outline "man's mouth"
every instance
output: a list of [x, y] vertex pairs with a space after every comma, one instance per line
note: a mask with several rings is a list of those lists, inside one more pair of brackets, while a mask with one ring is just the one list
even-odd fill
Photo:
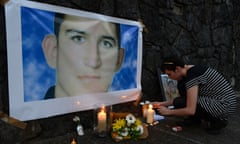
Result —
[[100, 79], [100, 76], [88, 75], [82, 75], [77, 77], [82, 80], [87, 79]]

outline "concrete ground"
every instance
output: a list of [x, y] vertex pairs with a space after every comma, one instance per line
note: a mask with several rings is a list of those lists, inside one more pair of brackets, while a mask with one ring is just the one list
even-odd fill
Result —
[[[240, 96], [238, 92], [238, 108], [235, 114], [230, 117], [229, 121], [229, 125], [223, 130], [221, 134], [217, 135], [211, 135], [205, 132], [204, 128], [204, 124], [200, 125], [202, 126], [183, 127], [182, 131], [178, 132], [172, 131], [172, 126], [175, 126], [175, 122], [179, 120], [179, 118], [173, 117], [167, 117], [163, 120], [158, 123], [157, 125], [148, 127], [148, 131], [149, 135], [148, 138], [136, 141], [130, 140], [120, 142], [118, 143], [125, 144], [223, 144], [227, 143], [232, 144], [239, 144], [240, 142]], [[87, 144], [106, 144], [117, 143], [110, 138], [110, 135], [105, 138], [99, 138], [92, 134], [92, 130], [85, 130], [85, 136], [77, 136], [73, 133], [69, 133], [63, 136], [59, 136], [54, 138], [49, 138], [44, 140], [42, 139], [33, 139], [32, 141], [28, 141], [27, 143], [36, 144], [51, 144], [52, 142], [62, 144], [62, 143], [66, 144], [70, 142], [73, 137], [75, 137], [78, 143], [78, 144], [82, 143]]]
[[[197, 144], [226, 144], [224, 143], [239, 144], [240, 142], [240, 94], [238, 91], [237, 95], [238, 99], [238, 108], [234, 115], [232, 115], [229, 119], [229, 123], [227, 127], [223, 130], [221, 134], [217, 135], [211, 135], [207, 133], [206, 132], [203, 127], [205, 126], [198, 127], [194, 126], [190, 127], [183, 127], [183, 130], [179, 132], [175, 132], [171, 131], [171, 125], [175, 125], [176, 119], [177, 118], [166, 118], [166, 120], [162, 121], [161, 132], [175, 137], [172, 141], [166, 142], [170, 144], [175, 143], [175, 140], [186, 140], [186, 143]], [[165, 124], [165, 129], [164, 127]]]
[[[227, 143], [232, 144], [239, 144], [240, 142], [240, 94], [239, 92], [237, 93], [238, 99], [238, 108], [235, 114], [230, 117], [228, 126], [223, 130], [221, 134], [217, 135], [211, 135], [207, 133], [206, 132], [203, 127], [198, 127], [194, 126], [190, 127], [183, 127], [183, 130], [179, 132], [176, 133], [171, 131], [169, 127], [169, 126], [174, 125], [175, 125], [176, 119], [177, 118], [167, 118], [167, 120], [163, 121], [162, 122], [161, 132], [166, 134], [174, 136], [176, 139], [174, 139], [172, 142], [170, 140], [168, 144], [175, 143], [174, 141], [177, 139], [180, 140], [184, 139], [185, 141], [186, 139], [186, 143], [197, 144], [223, 144]], [[164, 127], [165, 124], [165, 129]]]
[[93, 131], [90, 129], [85, 129], [85, 136], [77, 136], [74, 131], [65, 133], [60, 135], [59, 134], [48, 136], [44, 133], [34, 137], [28, 139], [23, 142], [22, 137], [24, 133], [20, 131], [13, 126], [0, 121], [0, 144], [60, 144], [70, 144], [73, 138], [75, 138], [78, 144], [112, 144], [116, 143], [125, 144], [223, 144], [227, 143], [232, 144], [240, 144], [240, 93], [237, 93], [238, 97], [238, 108], [235, 114], [230, 117], [229, 121], [229, 125], [223, 130], [221, 134], [217, 135], [211, 135], [205, 132], [203, 125], [199, 126], [185, 127], [182, 128], [182, 131], [176, 132], [172, 131], [172, 126], [175, 126], [175, 122], [179, 120], [179, 118], [173, 117], [167, 117], [163, 120], [159, 121], [158, 125], [150, 126], [148, 128], [148, 136], [146, 139], [142, 139], [137, 141], [132, 140], [128, 140], [120, 142], [113, 141], [109, 134], [106, 138], [100, 138], [93, 134]]

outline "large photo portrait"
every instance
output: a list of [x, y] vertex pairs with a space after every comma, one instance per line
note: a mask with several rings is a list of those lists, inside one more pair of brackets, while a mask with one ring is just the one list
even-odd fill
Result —
[[[140, 83], [141, 67], [141, 57], [142, 29], [141, 24], [135, 21], [126, 20], [78, 10], [39, 3], [34, 2], [22, 1], [20, 5], [10, 0], [5, 7], [6, 15], [7, 37], [8, 60], [9, 70], [9, 92], [10, 114], [11, 116], [21, 120], [27, 120], [47, 117], [72, 112], [91, 109], [97, 103], [101, 103], [116, 104], [134, 100], [139, 96], [141, 89]], [[59, 109], [59, 105], [64, 106]], [[13, 30], [16, 30], [13, 36]]]

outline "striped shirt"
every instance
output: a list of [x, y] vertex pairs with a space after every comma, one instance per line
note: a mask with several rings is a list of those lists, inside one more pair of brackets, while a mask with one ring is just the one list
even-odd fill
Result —
[[233, 89], [230, 84], [220, 73], [213, 69], [208, 67], [200, 66], [194, 66], [188, 70], [187, 75], [184, 79], [185, 83], [185, 88], [188, 89], [194, 86], [198, 85], [199, 89], [198, 95], [198, 99], [197, 103], [204, 109], [213, 116], [216, 117], [221, 118], [225, 118], [230, 114], [234, 112], [237, 106], [237, 102], [235, 94]]

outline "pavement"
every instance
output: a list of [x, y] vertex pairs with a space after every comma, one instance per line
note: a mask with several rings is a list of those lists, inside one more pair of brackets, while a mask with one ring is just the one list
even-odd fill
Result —
[[[85, 136], [77, 136], [76, 132], [70, 131], [63, 133], [58, 133], [55, 128], [55, 135], [52, 131], [44, 132], [33, 137], [29, 137], [29, 138], [22, 141], [24, 137], [30, 136], [25, 133], [12, 125], [4, 123], [5, 122], [0, 121], [0, 143], [3, 144], [70, 144], [73, 138], [75, 138], [78, 144], [113, 144], [117, 143], [124, 144], [223, 144], [227, 143], [234, 144], [239, 144], [240, 142], [240, 94], [238, 91], [237, 95], [238, 99], [238, 108], [234, 115], [230, 116], [228, 126], [223, 130], [221, 134], [217, 135], [211, 135], [205, 132], [203, 123], [201, 126], [183, 127], [181, 131], [175, 132], [171, 128], [176, 125], [175, 123], [180, 119], [176, 117], [167, 117], [163, 120], [159, 121], [159, 123], [153, 126], [148, 126], [148, 136], [146, 139], [142, 139], [137, 141], [132, 140], [128, 140], [119, 142], [115, 142], [109, 135], [104, 138], [100, 138], [93, 134], [92, 129], [85, 129]], [[125, 110], [130, 110], [133, 109], [129, 106], [125, 106]]]
[[[230, 116], [229, 121], [229, 123], [227, 127], [223, 129], [223, 131], [218, 135], [211, 135], [207, 133], [206, 132], [203, 127], [205, 126], [198, 127], [194, 126], [190, 127], [183, 127], [182, 131], [176, 133], [172, 132], [171, 131], [168, 127], [169, 126], [174, 125], [176, 121], [176, 118], [169, 118], [163, 122], [162, 123], [163, 127], [162, 128], [162, 132], [170, 135], [174, 135], [176, 139], [180, 139], [179, 140], [183, 139], [187, 141], [187, 143], [196, 144], [226, 144], [224, 143], [239, 144], [240, 142], [240, 98], [240, 94], [238, 91], [237, 93], [238, 103], [238, 107], [234, 115]], [[169, 142], [169, 144], [170, 144], [175, 142]], [[164, 126], [165, 124], [165, 128], [163, 128]]]

